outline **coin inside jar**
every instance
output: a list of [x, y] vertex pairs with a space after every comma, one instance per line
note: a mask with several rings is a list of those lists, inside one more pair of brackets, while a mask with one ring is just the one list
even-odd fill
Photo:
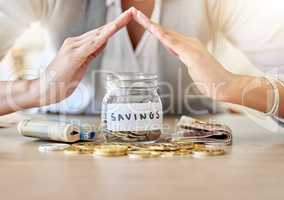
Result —
[[130, 131], [121, 131], [117, 132], [117, 131], [110, 132], [107, 134], [106, 135], [107, 140], [109, 141], [116, 142], [114, 141], [121, 142], [135, 143], [139, 142], [141, 143], [150, 141], [154, 141], [158, 139], [161, 135], [161, 130], [157, 130], [155, 131], [136, 131], [138, 132]]
[[102, 113], [101, 118], [102, 132], [108, 142], [114, 142], [141, 143], [154, 142], [161, 136], [163, 124], [163, 112], [161, 99], [158, 92], [158, 77], [156, 74], [134, 73], [110, 73], [106, 78], [107, 91], [102, 103]]

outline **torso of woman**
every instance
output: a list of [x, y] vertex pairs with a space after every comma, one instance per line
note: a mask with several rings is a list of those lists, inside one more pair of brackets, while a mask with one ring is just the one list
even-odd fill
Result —
[[[154, 10], [155, 0], [146, 0], [140, 1], [126, 0], [122, 0], [121, 4], [122, 6], [122, 10], [124, 11], [130, 8], [130, 7], [134, 7], [140, 10], [144, 13], [150, 18]], [[138, 45], [138, 44], [142, 37], [145, 31], [141, 26], [137, 23], [133, 21], [127, 27], [128, 33], [134, 50]]]

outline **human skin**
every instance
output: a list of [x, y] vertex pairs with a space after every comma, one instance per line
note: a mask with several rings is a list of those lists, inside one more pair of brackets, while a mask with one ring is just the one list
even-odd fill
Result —
[[[120, 16], [117, 20], [98, 29], [89, 32], [77, 37], [66, 39], [57, 56], [49, 66], [44, 74], [39, 79], [28, 81], [22, 81], [0, 82], [0, 115], [9, 113], [23, 109], [48, 105], [59, 102], [71, 95], [83, 77], [91, 60], [95, 58], [102, 50], [111, 36], [120, 29], [130, 23], [133, 19], [154, 35], [175, 55], [188, 67], [189, 74], [197, 84], [202, 93], [214, 99], [231, 103], [243, 105], [266, 113], [271, 107], [267, 102], [271, 97], [268, 92], [271, 88], [266, 79], [250, 76], [242, 76], [231, 73], [224, 68], [207, 50], [198, 39], [189, 37], [175, 32], [150, 21], [148, 17], [141, 12], [134, 8], [130, 8]], [[280, 95], [279, 117], [284, 117], [284, 107], [281, 103], [284, 98], [284, 89], [281, 84], [277, 84]]]
[[34, 107], [38, 107], [53, 104], [59, 102], [71, 95], [81, 81], [85, 74], [89, 64], [104, 48], [109, 38], [113, 36], [118, 31], [132, 20], [132, 15], [130, 10], [127, 10], [114, 21], [104, 26], [76, 37], [67, 38], [64, 42], [56, 57], [49, 65], [46, 70], [39, 79], [31, 80], [9, 81], [0, 81], [0, 115], [6, 114], [20, 110]]
[[[196, 38], [189, 37], [168, 29], [152, 21], [140, 11], [132, 7], [132, 15], [135, 21], [136, 21], [161, 41], [161, 43], [182, 61], [187, 66], [188, 72], [203, 94], [216, 100], [245, 106], [263, 112], [269, 112], [274, 104], [268, 102], [274, 99], [274, 95], [270, 93], [273, 89], [273, 86], [268, 82], [266, 78], [260, 77], [237, 75], [228, 71], [211, 55], [200, 41]], [[280, 97], [280, 103], [278, 113], [278, 117], [284, 117], [284, 104], [282, 103], [284, 99], [284, 90], [283, 86], [280, 82], [276, 84], [278, 88]]]

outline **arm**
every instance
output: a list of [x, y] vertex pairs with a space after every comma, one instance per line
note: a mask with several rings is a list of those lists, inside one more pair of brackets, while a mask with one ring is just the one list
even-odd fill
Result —
[[59, 102], [71, 95], [78, 85], [84, 76], [89, 64], [104, 48], [109, 38], [111, 37], [131, 20], [132, 16], [130, 11], [126, 11], [114, 21], [104, 26], [86, 33], [77, 37], [67, 38], [55, 58], [50, 64], [45, 72], [41, 75], [39, 79], [28, 81], [16, 81], [0, 82], [0, 115], [5, 114], [24, 109], [40, 106], [45, 106]]
[[2, 115], [6, 114], [20, 110], [34, 107], [39, 106], [39, 105], [36, 98], [37, 96], [36, 91], [33, 90], [33, 86], [35, 83], [35, 81], [7, 81], [5, 82], [1, 81], [0, 84], [0, 115]]
[[[188, 67], [188, 71], [191, 76], [197, 85], [198, 86], [203, 85], [198, 89], [205, 95], [217, 100], [243, 105], [258, 110], [262, 112], [266, 112], [270, 110], [272, 106], [267, 101], [272, 97], [269, 93], [272, 88], [265, 79], [249, 76], [235, 75], [225, 69], [207, 50], [197, 39], [189, 37], [183, 35], [165, 28], [151, 21], [141, 12], [133, 9], [132, 12], [134, 19], [154, 35], [172, 52]], [[278, 83], [278, 87], [280, 94], [280, 105], [284, 100], [284, 88]], [[281, 105], [279, 109], [279, 116], [284, 118], [284, 107]], [[252, 89], [248, 88], [252, 86]]]
[[[274, 98], [275, 98], [273, 93], [271, 84], [264, 78], [260, 77], [246, 76], [234, 75], [234, 77], [228, 93], [225, 95], [223, 95], [223, 99], [219, 99], [231, 103], [233, 103], [249, 107], [265, 113], [270, 111], [273, 105]], [[283, 118], [284, 116], [284, 87], [280, 82], [276, 84], [278, 88], [280, 100], [278, 112], [277, 116]]]

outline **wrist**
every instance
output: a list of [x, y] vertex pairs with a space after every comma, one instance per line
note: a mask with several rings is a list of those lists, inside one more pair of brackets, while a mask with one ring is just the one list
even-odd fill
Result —
[[27, 91], [29, 91], [28, 95], [30, 100], [31, 100], [31, 107], [39, 107], [41, 106], [40, 101], [40, 96], [39, 83], [39, 79], [35, 79], [33, 80], [28, 80], [27, 83]]
[[228, 77], [224, 83], [218, 90], [220, 92], [217, 92], [217, 100], [229, 103], [238, 104], [239, 101], [242, 101], [240, 100], [241, 94], [241, 89], [244, 81], [244, 77], [240, 75], [232, 74], [234, 73], [229, 73]]

